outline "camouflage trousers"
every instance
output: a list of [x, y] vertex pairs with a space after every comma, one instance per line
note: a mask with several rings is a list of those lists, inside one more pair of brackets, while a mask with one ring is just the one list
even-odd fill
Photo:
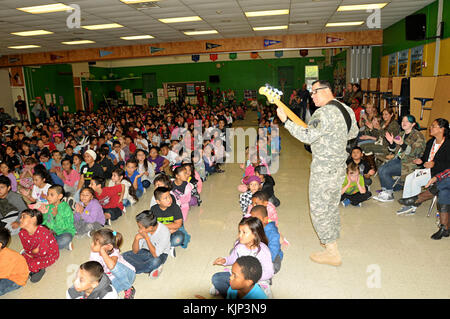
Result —
[[310, 213], [313, 226], [322, 244], [326, 244], [334, 242], [339, 238], [341, 225], [340, 221], [339, 206], [341, 195], [341, 190], [345, 177], [345, 170], [344, 166], [339, 168], [334, 168], [327, 172], [322, 171], [311, 171], [309, 186], [309, 191]]

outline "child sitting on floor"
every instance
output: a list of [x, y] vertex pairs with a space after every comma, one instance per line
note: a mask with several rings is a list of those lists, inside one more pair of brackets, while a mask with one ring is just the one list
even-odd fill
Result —
[[280, 270], [281, 266], [281, 262], [283, 258], [283, 253], [281, 249], [280, 241], [281, 237], [275, 222], [269, 221], [267, 209], [264, 205], [257, 205], [252, 208], [250, 212], [250, 216], [258, 218], [263, 224], [265, 233], [267, 237], [268, 241], [268, 246], [271, 253], [274, 270], [274, 275]]
[[118, 295], [107, 275], [104, 272], [102, 265], [96, 261], [89, 261], [81, 264], [77, 274], [73, 286], [68, 289], [66, 293], [66, 299], [118, 299]]
[[239, 195], [240, 199], [239, 201], [241, 208], [243, 214], [246, 214], [248, 210], [249, 205], [251, 205], [252, 201], [252, 197], [254, 193], [255, 193], [261, 189], [261, 181], [259, 177], [255, 176], [250, 176], [246, 181], [246, 182], [248, 189], [246, 192], [242, 193]]
[[201, 179], [199, 174], [195, 171], [194, 166], [192, 163], [183, 163], [182, 166], [186, 168], [188, 179], [187, 181], [193, 185], [193, 187], [191, 193], [191, 200], [189, 204], [191, 206], [200, 206], [202, 202], [201, 197], [200, 199], [200, 194], [202, 190], [203, 183]]
[[133, 285], [135, 278], [135, 268], [126, 261], [120, 253], [119, 248], [122, 244], [123, 238], [121, 234], [110, 229], [103, 228], [98, 230], [91, 232], [92, 241], [91, 248], [90, 260], [99, 262], [102, 266], [105, 273], [111, 281], [113, 286], [118, 293], [124, 291], [125, 295], [124, 299], [134, 299], [135, 289], [132, 285]]
[[69, 250], [73, 250], [72, 240], [76, 232], [74, 225], [74, 215], [72, 210], [68, 203], [61, 200], [65, 196], [63, 187], [59, 185], [54, 185], [49, 188], [47, 197], [48, 201], [48, 212], [43, 215], [43, 225], [48, 227], [55, 235], [58, 246], [60, 250], [66, 248]]
[[272, 176], [268, 174], [268, 172], [265, 166], [261, 165], [255, 167], [255, 176], [258, 176], [261, 180], [262, 187], [261, 190], [265, 192], [269, 197], [269, 201], [277, 207], [281, 204], [280, 203], [279, 199], [275, 196], [274, 191], [275, 182]]
[[[267, 247], [268, 241], [265, 234], [263, 225], [259, 219], [254, 217], [247, 218], [243, 218], [239, 224], [239, 239], [236, 243], [230, 255], [226, 258], [222, 257], [217, 258], [212, 265], [231, 266], [238, 257], [251, 255], [257, 258], [260, 262], [262, 266], [262, 275], [259, 284], [269, 298], [271, 297], [269, 281], [273, 277], [274, 271], [270, 249]], [[213, 286], [210, 290], [210, 294], [215, 295], [221, 295], [226, 298], [228, 289], [230, 286], [230, 274], [229, 270], [224, 272], [219, 272], [213, 275], [212, 280]]]
[[367, 200], [371, 197], [371, 193], [366, 189], [364, 182], [364, 177], [360, 173], [358, 165], [353, 162], [350, 162], [347, 167], [347, 172], [341, 191], [341, 201], [344, 207], [346, 207], [350, 204], [360, 207], [362, 206], [362, 202]]
[[59, 257], [59, 251], [58, 244], [51, 230], [43, 226], [43, 216], [41, 212], [35, 209], [27, 209], [22, 212], [20, 222], [21, 231], [18, 234], [24, 250], [23, 255], [27, 262], [30, 273], [30, 282], [39, 282], [45, 273], [45, 269], [54, 263]]
[[118, 219], [122, 215], [124, 207], [122, 200], [125, 189], [125, 185], [121, 184], [109, 187], [105, 187], [105, 179], [98, 177], [94, 177], [91, 181], [89, 187], [93, 189], [95, 193], [95, 195], [103, 209], [105, 217], [105, 223], [109, 226], [111, 220], [113, 221]]
[[138, 197], [136, 195], [136, 190], [126, 175], [124, 170], [120, 168], [113, 169], [112, 177], [107, 187], [112, 187], [116, 185], [123, 185], [124, 189], [122, 198], [122, 202], [124, 207], [128, 207], [134, 205], [138, 201]]
[[72, 162], [69, 158], [65, 158], [61, 161], [62, 163], [62, 171], [59, 175], [64, 184], [64, 191], [69, 194], [74, 196], [77, 191], [78, 185], [78, 183], [80, 179], [80, 175], [76, 170], [72, 168]]
[[136, 218], [137, 225], [139, 230], [134, 239], [132, 246], [132, 251], [125, 252], [123, 256], [126, 261], [133, 265], [136, 271], [136, 274], [145, 273], [149, 273], [150, 278], [157, 278], [161, 272], [163, 264], [166, 262], [170, 249], [170, 232], [166, 225], [159, 222], [154, 214], [147, 210], [137, 215]]
[[[154, 186], [154, 190], [155, 190], [160, 187], [163, 187], [171, 189], [172, 183], [171, 179], [165, 174], [163, 173], [157, 174], [153, 182]], [[153, 194], [152, 200], [151, 198], [150, 208], [157, 204], [155, 196]], [[174, 196], [173, 199], [174, 203], [176, 203], [176, 200]]]
[[267, 299], [266, 295], [257, 282], [259, 281], [262, 275], [262, 266], [258, 259], [252, 256], [243, 256], [236, 259], [235, 263], [233, 264], [230, 279], [230, 286], [227, 291], [227, 295], [226, 299]]
[[138, 164], [136, 160], [137, 159], [132, 158], [128, 160], [127, 159], [126, 165], [125, 176], [129, 179], [135, 190], [135, 191], [137, 198], [139, 198], [143, 195], [144, 189], [143, 185], [142, 184], [141, 178], [145, 173], [146, 172], [139, 173], [137, 169], [138, 168]]
[[177, 203], [180, 207], [183, 215], [183, 220], [186, 221], [189, 209], [189, 204], [191, 200], [191, 196], [193, 187], [193, 185], [187, 181], [188, 177], [186, 168], [182, 166], [179, 166], [174, 169], [173, 173], [175, 178], [172, 184], [172, 188], [171, 193], [175, 196]]
[[74, 225], [76, 230], [76, 234], [81, 236], [82, 235], [89, 234], [92, 230], [97, 230], [103, 227], [105, 223], [105, 216], [102, 207], [99, 202], [95, 197], [95, 193], [93, 189], [89, 187], [82, 189], [80, 193], [80, 199], [81, 203], [77, 203], [75, 208], [74, 215]]
[[4, 229], [0, 229], [0, 296], [24, 286], [28, 280], [29, 272], [28, 265], [24, 257], [17, 252], [6, 247], [11, 239], [11, 235], [8, 229], [2, 228]]

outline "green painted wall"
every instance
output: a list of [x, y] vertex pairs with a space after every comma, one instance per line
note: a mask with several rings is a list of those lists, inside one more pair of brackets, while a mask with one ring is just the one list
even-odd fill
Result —
[[[39, 95], [45, 102], [44, 98], [46, 93], [56, 94], [56, 105], [60, 106], [59, 99], [61, 95], [64, 99], [64, 105], [69, 106], [69, 112], [75, 112], [76, 108], [75, 103], [75, 97], [73, 83], [72, 66], [69, 64], [57, 64], [53, 65], [44, 65], [39, 68], [28, 67], [24, 67], [25, 80], [27, 84], [27, 89], [28, 101], [33, 100]], [[59, 109], [62, 114], [62, 107]]]
[[[404, 18], [383, 31], [383, 42], [384, 42], [382, 55], [385, 56], [395, 52], [415, 47], [435, 41], [436, 40], [412, 41], [405, 41], [405, 20]], [[427, 18], [427, 23], [426, 27], [427, 31], [426, 37], [432, 37], [436, 36], [437, 26], [438, 1], [436, 1], [416, 12], [413, 14], [426, 14]], [[450, 37], [450, 0], [444, 0], [443, 14], [444, 28], [444, 38]]]
[[[291, 66], [294, 70], [294, 87], [301, 87], [304, 81], [305, 65], [314, 65], [324, 60], [324, 57], [272, 59], [263, 60], [259, 59], [240, 61], [228, 61], [178, 64], [126, 67], [108, 69], [91, 66], [90, 71], [95, 77], [95, 79], [101, 79], [103, 75], [107, 75], [112, 72], [120, 78], [129, 77], [131, 72], [137, 77], [142, 77], [142, 73], [156, 73], [157, 88], [162, 88], [162, 83], [167, 82], [202, 81], [206, 81], [207, 86], [213, 88], [230, 89], [234, 90], [238, 101], [242, 100], [245, 89], [257, 89], [267, 83], [273, 86], [280, 88], [278, 81], [278, 67], [283, 66]], [[111, 91], [113, 91], [116, 84], [121, 85], [123, 89], [142, 89], [143, 85], [142, 79], [136, 79], [117, 82], [84, 82], [84, 85], [92, 89], [95, 108], [103, 98], [102, 93], [106, 95]], [[333, 82], [333, 66], [325, 66], [319, 70], [319, 77]], [[209, 83], [209, 75], [220, 75], [220, 83]], [[222, 63], [221, 69], [216, 67], [216, 63]], [[309, 62], [311, 58], [315, 62]]]
[[382, 47], [380, 46], [376, 47], [372, 47], [372, 56], [371, 73], [371, 77], [374, 78], [380, 77], [381, 63], [381, 55]]

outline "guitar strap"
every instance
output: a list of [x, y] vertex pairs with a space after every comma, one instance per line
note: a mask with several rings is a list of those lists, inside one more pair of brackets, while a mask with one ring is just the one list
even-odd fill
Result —
[[348, 133], [350, 132], [351, 126], [351, 118], [348, 112], [343, 105], [339, 102], [335, 100], [333, 100], [327, 103], [336, 106], [341, 112], [345, 120], [347, 127]]

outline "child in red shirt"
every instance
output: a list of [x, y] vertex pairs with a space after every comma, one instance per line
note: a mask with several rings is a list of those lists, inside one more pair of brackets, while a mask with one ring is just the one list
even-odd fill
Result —
[[41, 225], [43, 221], [43, 216], [41, 212], [35, 209], [27, 209], [22, 212], [20, 222], [21, 231], [18, 234], [24, 249], [23, 255], [28, 265], [30, 272], [30, 282], [37, 282], [41, 279], [45, 272], [45, 269], [54, 263], [59, 257], [59, 251], [58, 244], [51, 230]]
[[110, 221], [118, 219], [122, 214], [124, 208], [122, 200], [125, 191], [125, 187], [122, 183], [111, 187], [105, 187], [105, 179], [98, 177], [94, 177], [91, 181], [89, 186], [96, 192], [96, 196], [102, 207], [105, 215], [106, 224], [110, 225]]

